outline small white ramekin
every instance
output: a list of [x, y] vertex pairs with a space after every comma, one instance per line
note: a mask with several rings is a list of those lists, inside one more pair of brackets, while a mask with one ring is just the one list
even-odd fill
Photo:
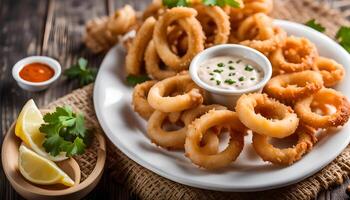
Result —
[[[13, 66], [12, 70], [12, 74], [13, 78], [17, 81], [18, 85], [23, 89], [29, 91], [40, 91], [46, 89], [54, 82], [58, 79], [61, 74], [61, 66], [58, 61], [52, 58], [45, 56], [29, 56], [31, 57], [27, 57], [20, 60]], [[42, 63], [47, 65], [51, 67], [54, 71], [54, 76], [49, 79], [49, 80], [41, 82], [33, 82], [27, 81], [23, 79], [19, 76], [19, 73], [24, 66], [29, 64], [31, 63]]]
[[[258, 51], [254, 49], [245, 46], [233, 44], [225, 44], [221, 45], [217, 45], [213, 47], [207, 49], [195, 56], [190, 65], [189, 71], [192, 79], [197, 85], [207, 91], [207, 98], [209, 101], [209, 103], [217, 103], [225, 106], [232, 110], [233, 110], [236, 104], [237, 99], [243, 94], [257, 92], [261, 92], [263, 88], [271, 77], [272, 73], [272, 67], [270, 62], [267, 57]], [[198, 75], [198, 68], [202, 62], [209, 59], [218, 56], [235, 56], [255, 62], [262, 69], [264, 73], [264, 77], [258, 84], [248, 88], [236, 91], [220, 88], [215, 87], [208, 84], [201, 80]]]

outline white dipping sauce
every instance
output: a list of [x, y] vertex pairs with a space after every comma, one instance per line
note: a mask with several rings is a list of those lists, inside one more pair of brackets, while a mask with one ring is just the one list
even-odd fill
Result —
[[238, 57], [228, 56], [220, 56], [211, 58], [201, 63], [198, 69], [198, 75], [201, 80], [209, 85], [222, 89], [235, 90], [235, 91], [248, 88], [258, 84], [263, 78], [264, 74], [262, 69], [255, 63], [249, 60], [243, 59]]

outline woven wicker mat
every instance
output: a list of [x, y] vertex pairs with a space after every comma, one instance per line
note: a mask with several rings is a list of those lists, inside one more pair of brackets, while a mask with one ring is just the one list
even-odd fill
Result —
[[[179, 184], [159, 176], [137, 164], [131, 160], [118, 150], [109, 140], [107, 144], [108, 149], [107, 154], [107, 170], [114, 180], [123, 184], [142, 199], [211, 199], [215, 200], [224, 199], [291, 199], [295, 200], [300, 199], [313, 199], [319, 191], [326, 189], [333, 185], [341, 184], [343, 180], [350, 172], [350, 145], [330, 164], [321, 171], [305, 180], [293, 185], [278, 189], [261, 192], [247, 193], [225, 193], [198, 189]], [[328, 7], [310, 0], [291, 0], [289, 1], [275, 0], [275, 10], [273, 17], [296, 21], [302, 23], [312, 18], [316, 19], [327, 28], [327, 34], [332, 37], [341, 25], [348, 25], [349, 23], [338, 11], [332, 10]], [[71, 105], [74, 109], [78, 109], [85, 113], [91, 120], [96, 122], [95, 127], [100, 129], [94, 111], [92, 101], [92, 92], [93, 86], [89, 85], [81, 89], [79, 89], [64, 97], [52, 103], [51, 105], [58, 105], [67, 104]]]

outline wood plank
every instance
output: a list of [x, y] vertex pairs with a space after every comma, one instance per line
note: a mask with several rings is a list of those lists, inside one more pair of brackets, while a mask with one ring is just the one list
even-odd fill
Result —
[[[0, 110], [1, 119], [0, 130], [3, 135], [17, 116], [19, 110], [27, 99], [32, 98], [36, 99], [40, 98], [41, 93], [32, 93], [21, 90], [13, 79], [11, 74], [12, 66], [20, 59], [28, 55], [35, 55], [40, 54], [40, 48], [42, 40], [42, 34], [46, 15], [47, 1], [45, 0], [29, 1], [7, 0], [2, 0], [0, 3], [0, 58]], [[1, 165], [0, 174], [0, 194], [2, 199], [22, 199], [11, 187], [5, 176]]]
[[[89, 52], [82, 43], [82, 39], [85, 29], [85, 23], [89, 20], [95, 17], [102, 16], [107, 14], [107, 6], [106, 1], [84, 0], [86, 1], [76, 0], [50, 0], [49, 2], [47, 19], [42, 49], [43, 54], [56, 58], [61, 64], [64, 70], [76, 62], [79, 57], [87, 58], [90, 66], [98, 67], [103, 59], [103, 55], [94, 55]], [[106, 170], [98, 186], [84, 199], [130, 199], [129, 193], [120, 185], [111, 181]], [[79, 86], [77, 81], [69, 81], [64, 78], [66, 77], [61, 77], [59, 81], [49, 90], [45, 92], [42, 104], [45, 104], [55, 99], [68, 93]]]
[[110, 13], [114, 13], [112, 12], [117, 9], [122, 7], [127, 4], [131, 5], [134, 9], [140, 11], [144, 10], [147, 5], [153, 1], [151, 0], [141, 0], [143, 1], [137, 0], [107, 0], [108, 2], [108, 9]]

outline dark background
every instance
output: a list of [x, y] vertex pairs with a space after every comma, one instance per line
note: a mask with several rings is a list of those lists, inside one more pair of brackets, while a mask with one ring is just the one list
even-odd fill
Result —
[[[135, 7], [135, 9], [140, 10], [152, 0], [30, 0], [0, 0], [0, 115], [1, 119], [0, 130], [2, 134], [0, 138], [0, 142], [2, 145], [2, 139], [7, 130], [14, 121], [23, 105], [28, 99], [33, 98], [39, 107], [44, 105], [62, 96], [79, 87], [77, 81], [69, 81], [62, 77], [48, 90], [40, 93], [33, 93], [25, 91], [19, 88], [13, 79], [11, 74], [12, 66], [20, 59], [29, 55], [45, 55], [50, 56], [58, 60], [64, 69], [75, 63], [79, 57], [86, 57], [89, 61], [89, 66], [98, 67], [103, 58], [103, 54], [98, 56], [90, 54], [81, 42], [85, 22], [92, 18], [109, 14], [123, 5], [128, 3]], [[113, 181], [108, 175], [106, 170], [98, 186], [84, 199], [137, 199], [137, 196], [133, 195], [123, 186]], [[6, 178], [1, 165], [0, 170], [0, 199], [22, 199], [12, 188]], [[345, 189], [350, 182], [348, 180], [343, 185], [328, 191], [322, 192], [317, 199], [346, 199]]]

